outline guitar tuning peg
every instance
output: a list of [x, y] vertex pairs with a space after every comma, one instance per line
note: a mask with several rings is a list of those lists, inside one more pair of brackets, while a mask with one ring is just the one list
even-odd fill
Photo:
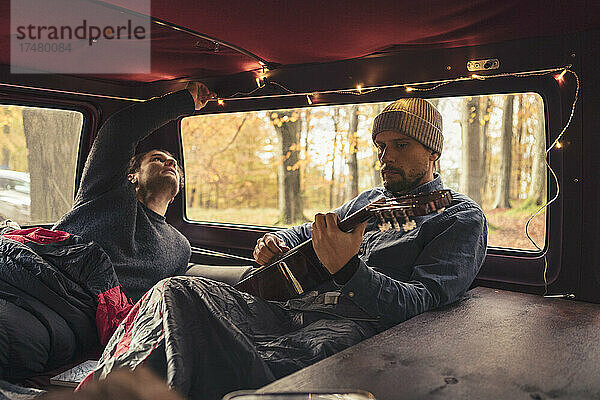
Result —
[[402, 217], [404, 221], [402, 225], [402, 229], [406, 232], [416, 228], [416, 223], [414, 220], [410, 219], [405, 210], [401, 208]]
[[378, 218], [379, 218], [378, 229], [382, 232], [389, 230], [391, 228], [391, 224], [383, 217], [382, 212], [381, 212], [377, 214]]
[[416, 223], [414, 220], [410, 220], [403, 224], [402, 227], [406, 232], [412, 230], [416, 228]]
[[392, 221], [392, 225], [393, 227], [396, 231], [400, 231], [401, 229], [401, 227], [396, 218], [396, 214], [397, 213], [393, 212], [391, 214]]
[[381, 232], [387, 231], [387, 230], [391, 229], [391, 224], [388, 222], [383, 222], [378, 224], [378, 227]]

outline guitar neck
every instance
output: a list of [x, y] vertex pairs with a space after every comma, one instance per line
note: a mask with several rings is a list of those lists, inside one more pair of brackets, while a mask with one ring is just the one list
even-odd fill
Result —
[[[382, 197], [365, 206], [338, 222], [338, 227], [345, 232], [351, 232], [356, 226], [382, 211], [389, 210], [396, 212], [401, 211], [404, 216], [414, 216], [425, 215], [438, 210], [450, 204], [452, 198], [448, 189], [440, 191], [415, 195], [410, 195], [389, 199]], [[308, 247], [312, 248], [312, 238], [311, 238], [293, 248], [289, 251], [276, 259], [272, 264], [276, 263], [280, 260], [288, 255], [302, 250]]]
[[[373, 214], [368, 211], [368, 206], [366, 206], [361, 209], [353, 213], [349, 216], [338, 222], [338, 226], [341, 230], [345, 232], [349, 232], [362, 222], [368, 220]], [[277, 264], [280, 260], [296, 253], [300, 251], [304, 251], [306, 249], [312, 249], [312, 238], [309, 238], [280, 256], [276, 260], [271, 262], [269, 265]]]
[[368, 205], [355, 212], [342, 220], [338, 222], [338, 227], [344, 232], [349, 232], [353, 230], [356, 226], [372, 217], [374, 214], [367, 210], [370, 205]]

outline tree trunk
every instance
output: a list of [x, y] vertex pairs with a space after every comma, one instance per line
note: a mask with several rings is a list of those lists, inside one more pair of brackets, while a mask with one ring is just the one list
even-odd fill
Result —
[[331, 175], [329, 191], [329, 209], [334, 209], [334, 200], [335, 178], [335, 165], [337, 149], [337, 143], [339, 128], [339, 108], [335, 107], [333, 110], [333, 114], [332, 118], [334, 125], [334, 139], [332, 152], [331, 167]]
[[505, 100], [503, 116], [502, 131], [501, 161], [497, 186], [496, 197], [493, 208], [511, 208], [509, 199], [510, 189], [510, 182], [512, 159], [513, 116], [514, 95], [508, 95]]
[[[436, 172], [441, 173], [441, 167], [440, 158], [438, 158], [434, 163], [433, 169], [435, 173]], [[431, 104], [439, 111], [439, 107], [440, 99], [436, 98], [434, 99], [427, 99], [427, 101]]]
[[352, 199], [358, 195], [359, 187], [359, 178], [357, 154], [358, 150], [358, 134], [357, 134], [359, 118], [358, 117], [359, 112], [358, 105], [355, 105], [350, 108], [348, 136], [348, 143], [349, 147], [346, 160], [349, 171], [349, 176], [346, 182], [346, 199]]
[[[382, 186], [382, 181], [378, 156], [377, 150], [375, 146], [372, 146], [372, 158], [371, 156], [372, 164], [371, 162], [372, 168], [372, 187], [378, 187]], [[382, 112], [385, 107], [384, 105], [379, 105], [376, 107], [374, 107], [375, 114], [378, 115]]]
[[299, 166], [300, 134], [302, 126], [302, 121], [296, 112], [286, 111], [272, 114], [271, 119], [279, 139], [281, 159], [278, 169], [278, 187], [279, 223], [287, 225], [306, 220], [303, 214], [303, 201], [300, 189], [300, 170]]
[[54, 222], [72, 207], [74, 196], [74, 175], [77, 159], [77, 143], [80, 135], [83, 121], [81, 114], [59, 110], [24, 108], [22, 114], [24, 131], [28, 153], [28, 162], [30, 177], [30, 222], [34, 224]]
[[480, 106], [478, 98], [470, 97], [466, 99], [465, 104], [462, 123], [462, 172], [460, 182], [461, 190], [479, 204], [481, 204], [481, 186], [483, 173], [481, 162], [482, 157], [480, 123]]
[[527, 169], [528, 166], [523, 165], [524, 161], [523, 154], [524, 153], [523, 146], [523, 136], [527, 134], [527, 122], [525, 104], [524, 105], [525, 95], [520, 95], [515, 99], [518, 99], [518, 103], [516, 119], [516, 133], [512, 147], [512, 164], [514, 171], [514, 176], [513, 181], [515, 185], [511, 184], [511, 190], [512, 194], [510, 196], [513, 198], [520, 198], [523, 171]]
[[539, 103], [538, 118], [538, 123], [535, 135], [535, 140], [533, 150], [532, 179], [527, 202], [529, 203], [533, 203], [538, 206], [543, 204], [545, 200], [547, 182], [546, 184], [547, 175], [545, 162], [546, 154], [545, 128], [544, 111], [543, 105]]
[[490, 96], [483, 96], [480, 101], [481, 107], [481, 112], [482, 118], [481, 125], [482, 129], [481, 136], [482, 144], [481, 142], [482, 153], [481, 162], [481, 166], [483, 174], [482, 183], [483, 193], [487, 193], [488, 178], [490, 171], [488, 153], [488, 136], [489, 124], [492, 108], [492, 100]]
[[311, 134], [311, 128], [310, 124], [312, 115], [312, 110], [307, 108], [304, 112], [304, 126], [305, 130], [304, 141], [303, 149], [305, 162], [300, 170], [301, 174], [301, 192], [304, 198], [305, 190], [305, 182], [307, 174], [309, 154], [309, 146]]
[[214, 207], [215, 209], [219, 209], [219, 201], [220, 197], [219, 190], [219, 181], [215, 182], [215, 188], [214, 192], [215, 194]]

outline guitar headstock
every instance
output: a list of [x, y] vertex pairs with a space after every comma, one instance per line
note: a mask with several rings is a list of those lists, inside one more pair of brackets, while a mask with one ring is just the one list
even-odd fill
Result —
[[441, 190], [428, 193], [409, 195], [393, 198], [382, 198], [370, 204], [368, 207], [369, 212], [376, 215], [378, 220], [378, 227], [382, 232], [393, 228], [395, 231], [409, 231], [416, 228], [416, 224], [412, 217], [426, 215], [435, 212], [440, 213], [451, 203], [452, 197], [449, 190]]

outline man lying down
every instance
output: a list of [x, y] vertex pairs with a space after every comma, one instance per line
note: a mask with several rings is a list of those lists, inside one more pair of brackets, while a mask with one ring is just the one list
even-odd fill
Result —
[[[374, 122], [372, 137], [378, 149], [384, 186], [367, 190], [333, 212], [316, 215], [314, 222], [266, 235], [257, 242], [254, 259], [262, 266], [310, 237], [317, 257], [331, 275], [331, 279], [314, 290], [287, 302], [269, 301], [241, 292], [226, 284], [199, 277], [173, 277], [158, 282], [134, 307], [109, 341], [93, 378], [102, 380], [112, 371], [121, 368], [134, 369], [144, 363], [166, 379], [169, 385], [187, 397], [195, 399], [217, 399], [227, 392], [238, 389], [259, 387], [316, 362], [425, 311], [457, 301], [468, 289], [480, 268], [486, 252], [487, 232], [485, 218], [479, 206], [466, 196], [452, 191], [453, 202], [442, 211], [414, 218], [414, 229], [381, 232], [374, 221], [363, 223], [348, 234], [338, 228], [337, 222], [381, 196], [388, 198], [400, 195], [432, 192], [444, 188], [441, 178], [434, 170], [434, 163], [442, 153], [442, 115], [428, 102], [421, 99], [401, 99], [387, 106]], [[330, 298], [333, 291], [337, 301], [325, 301], [325, 292]]]

